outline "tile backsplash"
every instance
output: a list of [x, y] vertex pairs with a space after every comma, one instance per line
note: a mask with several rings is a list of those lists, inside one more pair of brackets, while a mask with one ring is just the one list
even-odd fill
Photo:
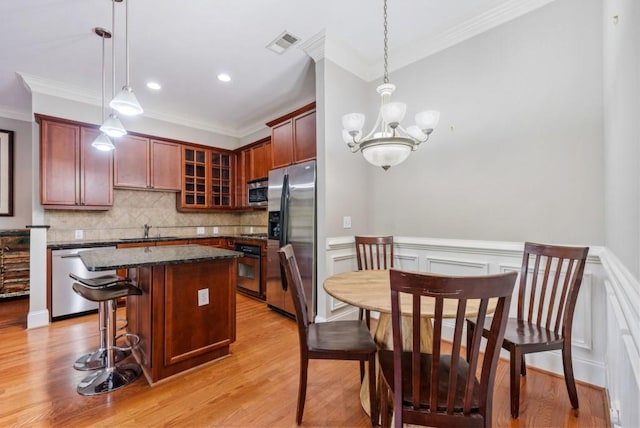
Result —
[[[198, 228], [203, 228], [206, 235], [214, 234], [214, 226], [219, 234], [260, 233], [266, 232], [267, 220], [267, 211], [258, 211], [243, 213], [181, 213], [176, 210], [176, 193], [133, 190], [116, 190], [114, 192], [114, 203], [111, 210], [103, 211], [45, 210], [45, 224], [51, 225], [48, 234], [48, 242], [83, 240], [104, 240], [120, 238], [134, 238], [143, 236], [145, 223], [151, 226], [149, 236], [194, 236], [198, 234]], [[82, 237], [76, 236], [80, 229]]]

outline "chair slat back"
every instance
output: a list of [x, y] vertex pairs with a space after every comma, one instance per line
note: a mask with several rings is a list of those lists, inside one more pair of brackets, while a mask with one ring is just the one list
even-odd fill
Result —
[[392, 268], [394, 264], [393, 236], [381, 236], [377, 237], [367, 236], [355, 236], [356, 251], [358, 270], [379, 270]]
[[[394, 376], [394, 409], [397, 426], [406, 423], [434, 426], [460, 426], [460, 418], [469, 417], [475, 408], [488, 419], [490, 424], [494, 376], [505, 329], [510, 304], [517, 277], [516, 272], [488, 276], [454, 277], [423, 273], [407, 272], [390, 269]], [[497, 299], [490, 333], [483, 353], [481, 355], [482, 329], [475, 329], [469, 361], [465, 359], [466, 353], [462, 346], [465, 318], [472, 318], [482, 326], [490, 308], [490, 299]], [[424, 299], [435, 299], [430, 363], [427, 368], [422, 364], [420, 320]], [[411, 313], [403, 315], [412, 317], [412, 350], [403, 349], [402, 312], [401, 300], [411, 298]], [[445, 337], [443, 325], [445, 304], [450, 305], [452, 301], [457, 305], [455, 318], [449, 319], [454, 325], [452, 338]], [[411, 385], [404, 385], [402, 373], [408, 370], [410, 364], [412, 376]], [[478, 306], [478, 311], [471, 317], [469, 307], [472, 303]], [[407, 351], [412, 354], [407, 361]], [[451, 344], [443, 344], [444, 339]]]
[[279, 254], [280, 262], [284, 270], [287, 282], [290, 287], [296, 314], [296, 321], [298, 325], [298, 330], [300, 338], [300, 346], [306, 350], [307, 346], [307, 331], [309, 323], [305, 294], [301, 276], [292, 246], [291, 244], [287, 244], [279, 250]]
[[582, 280], [589, 247], [570, 247], [541, 244], [526, 242], [524, 250], [518, 297], [518, 319], [526, 321], [544, 327], [557, 333], [561, 332], [570, 334], [574, 310]]

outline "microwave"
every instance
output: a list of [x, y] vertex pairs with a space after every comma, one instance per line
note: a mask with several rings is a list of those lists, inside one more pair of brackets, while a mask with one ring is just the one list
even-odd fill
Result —
[[258, 179], [247, 182], [247, 190], [248, 206], [266, 206], [268, 202], [268, 179]]

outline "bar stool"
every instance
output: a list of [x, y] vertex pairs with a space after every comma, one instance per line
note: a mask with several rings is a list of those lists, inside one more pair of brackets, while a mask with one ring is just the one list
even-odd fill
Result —
[[[115, 355], [118, 350], [130, 350], [138, 344], [140, 339], [138, 335], [126, 333], [116, 337], [116, 312], [114, 308], [118, 298], [134, 295], [142, 295], [141, 290], [130, 283], [121, 283], [101, 288], [95, 288], [76, 282], [72, 287], [74, 291], [85, 299], [106, 304], [106, 339], [106, 366], [88, 376], [79, 383], [77, 390], [79, 394], [88, 396], [111, 392], [128, 385], [139, 377], [142, 372], [140, 365], [136, 363], [128, 363], [116, 364]], [[128, 347], [117, 346], [116, 342], [119, 337], [126, 337], [130, 342]]]
[[[95, 370], [106, 367], [107, 357], [107, 340], [106, 336], [107, 328], [107, 315], [105, 302], [98, 302], [100, 342], [99, 348], [93, 352], [87, 353], [76, 360], [74, 364], [74, 369], [82, 371]], [[70, 272], [69, 276], [73, 279], [88, 287], [101, 288], [118, 284], [127, 283], [131, 282], [130, 278], [125, 278], [115, 275], [107, 275], [91, 278], [84, 278]], [[115, 354], [115, 361], [118, 362], [130, 355], [130, 351], [117, 350]], [[126, 328], [126, 322], [117, 329], [120, 330]], [[118, 305], [114, 305], [115, 311]]]

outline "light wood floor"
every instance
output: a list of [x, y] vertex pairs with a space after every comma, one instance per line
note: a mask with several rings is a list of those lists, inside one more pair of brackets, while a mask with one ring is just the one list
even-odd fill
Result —
[[[98, 342], [96, 315], [56, 322], [47, 327], [25, 331], [22, 317], [15, 323], [3, 322], [0, 328], [0, 427], [84, 427], [88, 426], [153, 427], [294, 427], [299, 364], [297, 331], [293, 321], [271, 311], [263, 304], [238, 294], [238, 340], [232, 347], [232, 356], [151, 386], [142, 378], [124, 389], [103, 396], [85, 397], [76, 394], [76, 385], [86, 374], [72, 369], [73, 361], [84, 352], [93, 348]], [[608, 423], [604, 391], [587, 385], [578, 385], [578, 393], [581, 407], [579, 417], [573, 416], [564, 383], [561, 378], [530, 369], [522, 386], [520, 418], [514, 421], [509, 415], [508, 362], [501, 361], [498, 369], [494, 399], [494, 427], [607, 427]], [[361, 408], [358, 396], [359, 386], [358, 363], [311, 360], [310, 365], [306, 406], [302, 426], [313, 427], [369, 427], [371, 422]], [[0, 302], [0, 319], [4, 307]]]

